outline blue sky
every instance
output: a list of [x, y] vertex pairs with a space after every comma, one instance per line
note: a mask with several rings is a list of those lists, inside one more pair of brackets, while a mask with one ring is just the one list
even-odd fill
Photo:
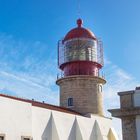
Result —
[[[34, 98], [37, 100], [43, 100], [49, 103], [58, 104], [58, 88], [55, 84], [56, 76], [58, 71], [57, 68], [57, 41], [62, 38], [72, 28], [76, 26], [76, 19], [80, 17], [77, 15], [78, 7], [77, 0], [50, 0], [52, 1], [44, 0], [5, 0], [0, 2], [0, 57], [1, 55], [0, 64], [0, 90], [1, 92], [27, 98]], [[89, 28], [93, 31], [95, 35], [102, 38], [104, 44], [105, 58], [105, 65], [104, 70], [106, 75], [107, 83], [104, 89], [105, 91], [104, 97], [105, 99], [105, 109], [119, 107], [119, 99], [117, 96], [117, 92], [123, 90], [134, 89], [140, 82], [140, 54], [139, 56], [140, 50], [140, 0], [93, 0], [79, 0], [80, 4], [80, 16], [84, 21], [84, 26]]]
[[[138, 0], [130, 1], [132, 0], [107, 0], [86, 0], [88, 1], [80, 0], [80, 10], [81, 16], [84, 21], [84, 25], [89, 28], [92, 29], [97, 36], [101, 37], [104, 42], [104, 49], [106, 54], [112, 61], [120, 66], [136, 77], [140, 78], [137, 71], [140, 71], [139, 62], [140, 59], [139, 54], [139, 50], [140, 38], [139, 34], [140, 26], [140, 1]], [[56, 46], [58, 39], [62, 38], [66, 33], [69, 29], [75, 26], [75, 21], [77, 18], [77, 0], [63, 0], [59, 1], [53, 0], [49, 1], [43, 0], [15, 0], [9, 1], [5, 0], [0, 2], [0, 32], [7, 35], [11, 35], [17, 40], [21, 39], [25, 41], [41, 41], [49, 46], [46, 50], [46, 54], [51, 51], [56, 51]]]

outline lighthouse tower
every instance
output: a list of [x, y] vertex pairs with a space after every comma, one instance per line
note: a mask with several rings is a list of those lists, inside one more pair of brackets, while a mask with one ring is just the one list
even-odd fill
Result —
[[104, 78], [100, 76], [100, 70], [102, 69], [103, 65], [103, 51], [102, 42], [96, 38], [96, 37], [91, 31], [87, 29], [82, 26], [83, 22], [80, 18], [77, 21], [77, 27], [73, 29], [67, 33], [63, 40], [59, 41], [58, 46], [58, 63], [59, 69], [63, 72], [63, 76], [57, 79], [56, 83], [59, 85], [60, 89], [60, 106], [63, 107], [71, 109], [85, 115], [89, 113], [100, 115], [102, 116], [103, 114], [103, 110], [102, 87], [106, 82]]

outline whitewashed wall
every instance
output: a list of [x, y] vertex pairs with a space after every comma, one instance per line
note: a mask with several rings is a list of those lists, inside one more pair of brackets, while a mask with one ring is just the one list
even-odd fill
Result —
[[0, 133], [2, 133], [6, 134], [6, 140], [21, 140], [21, 136], [31, 136], [32, 134], [32, 117], [31, 104], [22, 102], [21, 101], [17, 101], [10, 99], [2, 97], [0, 97]]
[[15, 100], [2, 97], [0, 97], [0, 133], [4, 133], [6, 136], [6, 140], [20, 140], [22, 135], [23, 136], [30, 136], [35, 140], [118, 140], [117, 136], [115, 132], [112, 128], [111, 119], [106, 118], [104, 117], [100, 117], [95, 115], [91, 115], [91, 118], [84, 117], [80, 116], [76, 116], [71, 114], [54, 111], [38, 107], [33, 106], [32, 107], [30, 103], [27, 103]]
[[[47, 110], [45, 109], [41, 109], [37, 107], [33, 107], [33, 136], [34, 140], [80, 140], [117, 140], [117, 136], [113, 130], [114, 129], [110, 129], [112, 124], [111, 125], [111, 120], [107, 118], [101, 117], [94, 115], [90, 118], [79, 116], [77, 116], [65, 113], [54, 111]], [[110, 134], [109, 132], [110, 130]]]

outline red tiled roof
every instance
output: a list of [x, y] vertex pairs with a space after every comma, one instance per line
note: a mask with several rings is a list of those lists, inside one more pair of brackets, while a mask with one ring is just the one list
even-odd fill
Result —
[[87, 38], [96, 40], [96, 38], [94, 34], [89, 30], [85, 28], [81, 27], [83, 22], [81, 19], [78, 19], [77, 22], [78, 27], [75, 28], [69, 31], [66, 35], [63, 41], [66, 41], [70, 39], [79, 38]]
[[66, 41], [70, 39], [79, 38], [87, 38], [96, 40], [96, 38], [94, 34], [89, 30], [85, 28], [79, 27], [73, 29], [67, 33], [64, 39], [64, 41]]
[[81, 115], [81, 114], [75, 111], [62, 107], [49, 104], [37, 101], [26, 99], [13, 96], [4, 94], [0, 94], [1, 97], [3, 97], [11, 99], [20, 101], [24, 102], [31, 103], [33, 107], [34, 106], [44, 108], [57, 111], [71, 114], [77, 115]]

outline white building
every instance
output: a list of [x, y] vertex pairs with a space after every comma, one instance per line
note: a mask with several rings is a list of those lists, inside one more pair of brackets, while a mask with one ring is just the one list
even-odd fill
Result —
[[23, 99], [6, 95], [0, 94], [0, 140], [55, 140], [117, 140], [117, 136], [112, 127], [111, 120], [110, 118], [101, 117], [97, 115], [89, 115], [86, 117], [83, 116], [78, 113], [56, 106], [51, 105], [30, 100]]

